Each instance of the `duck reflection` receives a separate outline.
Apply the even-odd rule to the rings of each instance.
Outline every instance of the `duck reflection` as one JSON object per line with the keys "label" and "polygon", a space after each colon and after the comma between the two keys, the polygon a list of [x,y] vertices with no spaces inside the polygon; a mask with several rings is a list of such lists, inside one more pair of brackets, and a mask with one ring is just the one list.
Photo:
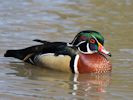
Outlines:
{"label": "duck reflection", "polygon": [[106,92],[106,88],[108,87],[110,83],[110,81],[111,77],[110,79],[111,74],[109,73],[105,73],[107,74],[88,74],[90,75],[86,74],[75,74],[73,77],[73,83],[74,81],[73,85],[72,89],[73,89],[72,95],[86,96],[91,94],[95,92]]}
{"label": "duck reflection", "polygon": [[[49,82],[57,84],[57,86],[58,88],[55,87],[51,89],[56,89],[54,90],[58,91],[57,89],[59,88],[64,90],[72,96],[88,97],[92,96],[97,98],[97,100],[101,99],[101,95],[96,95],[99,93],[105,93],[108,91],[106,90],[110,83],[111,77],[111,73],[99,74],[71,74],[58,72],[47,69],[37,67],[27,64],[15,63],[11,63],[10,65],[12,69],[16,70],[16,73],[14,73],[16,76],[25,77],[31,80],[35,80],[43,82]],[[74,100],[76,100],[75,98]],[[102,98],[103,100],[103,97]]]}

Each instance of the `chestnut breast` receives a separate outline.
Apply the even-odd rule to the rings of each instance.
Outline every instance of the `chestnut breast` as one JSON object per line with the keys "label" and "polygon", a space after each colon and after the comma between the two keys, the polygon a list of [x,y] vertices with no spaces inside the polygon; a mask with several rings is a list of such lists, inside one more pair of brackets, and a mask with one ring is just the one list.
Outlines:
{"label": "chestnut breast", "polygon": [[112,66],[110,62],[108,61],[106,57],[101,54],[97,53],[93,53],[95,54],[79,54],[78,65],[77,63],[78,67],[77,65],[79,73],[103,73],[109,71],[113,70],[112,69]]}

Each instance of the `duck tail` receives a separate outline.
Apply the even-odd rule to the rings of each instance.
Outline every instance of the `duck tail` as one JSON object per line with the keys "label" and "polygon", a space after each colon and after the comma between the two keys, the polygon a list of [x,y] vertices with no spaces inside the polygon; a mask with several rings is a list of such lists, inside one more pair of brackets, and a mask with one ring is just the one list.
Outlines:
{"label": "duck tail", "polygon": [[25,55],[23,51],[21,50],[7,50],[5,54],[4,53],[4,57],[12,57],[20,59],[20,60],[24,59]]}
{"label": "duck tail", "polygon": [[21,60],[25,60],[35,54],[39,52],[41,52],[39,51],[43,49],[43,45],[36,45],[38,46],[34,46],[22,49],[14,50],[7,50],[5,54],[4,53],[4,57],[13,57]]}
{"label": "duck tail", "polygon": [[21,50],[7,50],[5,54],[4,53],[4,57],[12,57],[17,58],[22,60],[24,57],[21,55],[23,55]]}

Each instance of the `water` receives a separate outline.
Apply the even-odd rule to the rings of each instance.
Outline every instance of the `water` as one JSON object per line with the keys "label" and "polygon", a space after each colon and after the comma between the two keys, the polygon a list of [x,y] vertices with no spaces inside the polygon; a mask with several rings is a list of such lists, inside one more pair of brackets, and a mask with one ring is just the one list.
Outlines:
{"label": "water", "polygon": [[[65,100],[132,100],[133,96],[133,42],[132,44],[133,38],[133,11],[133,1],[131,0],[79,0],[0,0],[0,65],[0,100]],[[77,33],[78,32],[85,29],[91,29],[99,31],[102,33],[106,40],[105,43],[105,47],[109,49],[113,55],[110,59],[113,65],[113,69],[111,73],[100,75],[90,75],[86,74],[78,75],[69,74],[65,73],[55,72],[49,70],[36,67],[13,58],[4,58],[3,55],[7,49],[18,49],[37,44],[31,40],[36,39],[43,39],[51,41],[65,41],[70,42]]]}

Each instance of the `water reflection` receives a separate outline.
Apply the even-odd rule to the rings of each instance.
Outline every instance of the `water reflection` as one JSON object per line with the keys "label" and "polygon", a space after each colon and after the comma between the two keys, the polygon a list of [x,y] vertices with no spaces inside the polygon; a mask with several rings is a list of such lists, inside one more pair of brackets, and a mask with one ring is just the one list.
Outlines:
{"label": "water reflection", "polygon": [[[30,80],[32,80],[32,83],[28,83],[30,86],[34,84],[33,89],[31,90],[39,91],[35,94],[38,95],[39,95],[40,92],[49,91],[50,94],[48,95],[52,95],[54,98],[53,94],[56,94],[57,90],[59,92],[63,91],[64,92],[64,90],[68,92],[69,93],[69,97],[73,98],[73,100],[76,100],[80,98],[84,98],[84,99],[89,97],[92,98],[97,98],[97,100],[100,100],[104,98],[104,96],[98,94],[105,94],[106,92],[106,88],[110,85],[111,73],[99,74],[74,74],[60,73],[55,71],[55,72],[48,69],[43,69],[35,66],[29,65],[31,64],[17,63],[19,64],[14,63],[10,63],[10,65],[12,69],[16,70],[16,73],[8,73],[6,74],[16,75],[16,76],[28,78]],[[28,81],[20,84],[22,86],[24,85],[22,84],[27,84]],[[54,83],[55,87],[49,88],[49,86],[53,85]],[[35,88],[39,86],[38,85],[42,87],[43,88]],[[32,91],[27,94],[30,94],[34,91]],[[29,88],[27,85],[25,88]],[[66,93],[63,93],[64,96]],[[35,84],[34,82],[35,79]]]}
{"label": "water reflection", "polygon": [[75,84],[73,86],[73,90],[77,91],[73,94],[83,95],[86,96],[90,94],[92,92],[90,91],[101,92],[106,92],[106,87],[109,85],[110,81],[110,73],[105,73],[107,74],[93,74],[85,75],[87,74],[82,74],[78,75],[80,74],[75,74],[73,78],[73,80]]}

